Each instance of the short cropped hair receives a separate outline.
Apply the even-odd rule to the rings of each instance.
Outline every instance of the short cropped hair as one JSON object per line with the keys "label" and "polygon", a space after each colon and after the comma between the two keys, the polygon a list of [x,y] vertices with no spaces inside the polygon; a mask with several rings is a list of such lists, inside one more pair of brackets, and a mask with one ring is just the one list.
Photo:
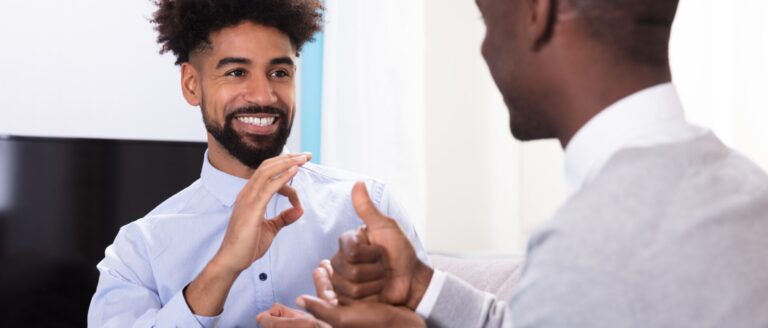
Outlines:
{"label": "short cropped hair", "polygon": [[678,0],[570,0],[580,15],[591,37],[614,50],[622,57],[640,63],[654,65],[668,65],[668,57],[670,33],[673,21],[677,10]]}
{"label": "short cropped hair", "polygon": [[212,33],[225,28],[234,26],[246,21],[262,25],[276,28],[288,36],[298,55],[305,43],[312,40],[314,34],[322,29],[324,8],[321,0],[153,0],[158,8],[151,21],[155,24],[155,29],[159,34],[157,40],[161,47],[160,53],[172,52],[177,58],[176,65],[190,61],[190,53],[210,45],[209,37]]}

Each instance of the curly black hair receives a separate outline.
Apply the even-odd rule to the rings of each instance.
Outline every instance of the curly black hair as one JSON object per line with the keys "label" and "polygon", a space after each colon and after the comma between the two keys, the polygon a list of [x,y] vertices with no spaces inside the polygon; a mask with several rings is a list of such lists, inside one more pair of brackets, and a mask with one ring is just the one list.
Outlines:
{"label": "curly black hair", "polygon": [[321,0],[152,0],[158,7],[151,21],[159,35],[157,40],[162,46],[160,53],[172,52],[177,58],[176,66],[189,61],[190,53],[203,47],[210,46],[209,36],[213,32],[247,21],[276,28],[288,35],[298,55],[303,45],[312,39],[314,34],[322,29],[324,8]]}

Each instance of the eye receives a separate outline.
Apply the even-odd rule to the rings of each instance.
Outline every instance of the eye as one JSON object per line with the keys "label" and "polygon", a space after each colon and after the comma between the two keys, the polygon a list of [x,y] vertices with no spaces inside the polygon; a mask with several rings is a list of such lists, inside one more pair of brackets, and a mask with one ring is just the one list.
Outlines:
{"label": "eye", "polygon": [[227,76],[236,77],[243,77],[246,75],[246,71],[242,69],[236,69],[226,73]]}
{"label": "eye", "polygon": [[274,78],[282,79],[290,77],[290,73],[288,71],[284,70],[277,70],[270,73],[271,78],[272,77],[276,77]]}

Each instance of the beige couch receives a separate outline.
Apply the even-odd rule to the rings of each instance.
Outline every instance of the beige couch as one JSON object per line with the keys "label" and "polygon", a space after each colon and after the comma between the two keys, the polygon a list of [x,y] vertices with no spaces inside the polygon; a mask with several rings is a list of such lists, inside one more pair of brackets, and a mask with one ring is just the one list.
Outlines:
{"label": "beige couch", "polygon": [[464,280],[479,289],[494,294],[501,299],[505,299],[509,298],[516,287],[520,277],[521,272],[522,256],[517,256],[490,258],[469,258],[454,256],[449,256],[434,254],[429,255],[432,266],[436,269],[450,273]]}

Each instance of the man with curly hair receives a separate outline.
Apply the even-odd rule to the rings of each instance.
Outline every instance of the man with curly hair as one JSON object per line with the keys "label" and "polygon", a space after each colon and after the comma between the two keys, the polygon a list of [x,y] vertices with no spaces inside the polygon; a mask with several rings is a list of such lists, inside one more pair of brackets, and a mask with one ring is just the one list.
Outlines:
{"label": "man with curly hair", "polygon": [[[311,154],[292,154],[284,149],[296,111],[295,82],[297,58],[302,47],[322,26],[323,5],[319,0],[158,0],[153,20],[163,52],[173,52],[181,71],[182,94],[190,105],[200,107],[208,134],[208,144],[200,179],[153,210],[145,217],[123,227],[99,264],[100,280],[88,314],[89,326],[179,327],[248,326],[262,326],[316,326],[321,324],[309,315],[288,308],[300,294],[315,293],[312,280],[314,267],[337,250],[337,236],[362,223],[351,204],[350,191],[357,180],[364,179],[379,208],[396,218],[418,249],[420,257],[426,261],[425,253],[403,210],[392,198],[385,185],[377,181],[310,163]],[[334,294],[319,292],[332,300]]]}

